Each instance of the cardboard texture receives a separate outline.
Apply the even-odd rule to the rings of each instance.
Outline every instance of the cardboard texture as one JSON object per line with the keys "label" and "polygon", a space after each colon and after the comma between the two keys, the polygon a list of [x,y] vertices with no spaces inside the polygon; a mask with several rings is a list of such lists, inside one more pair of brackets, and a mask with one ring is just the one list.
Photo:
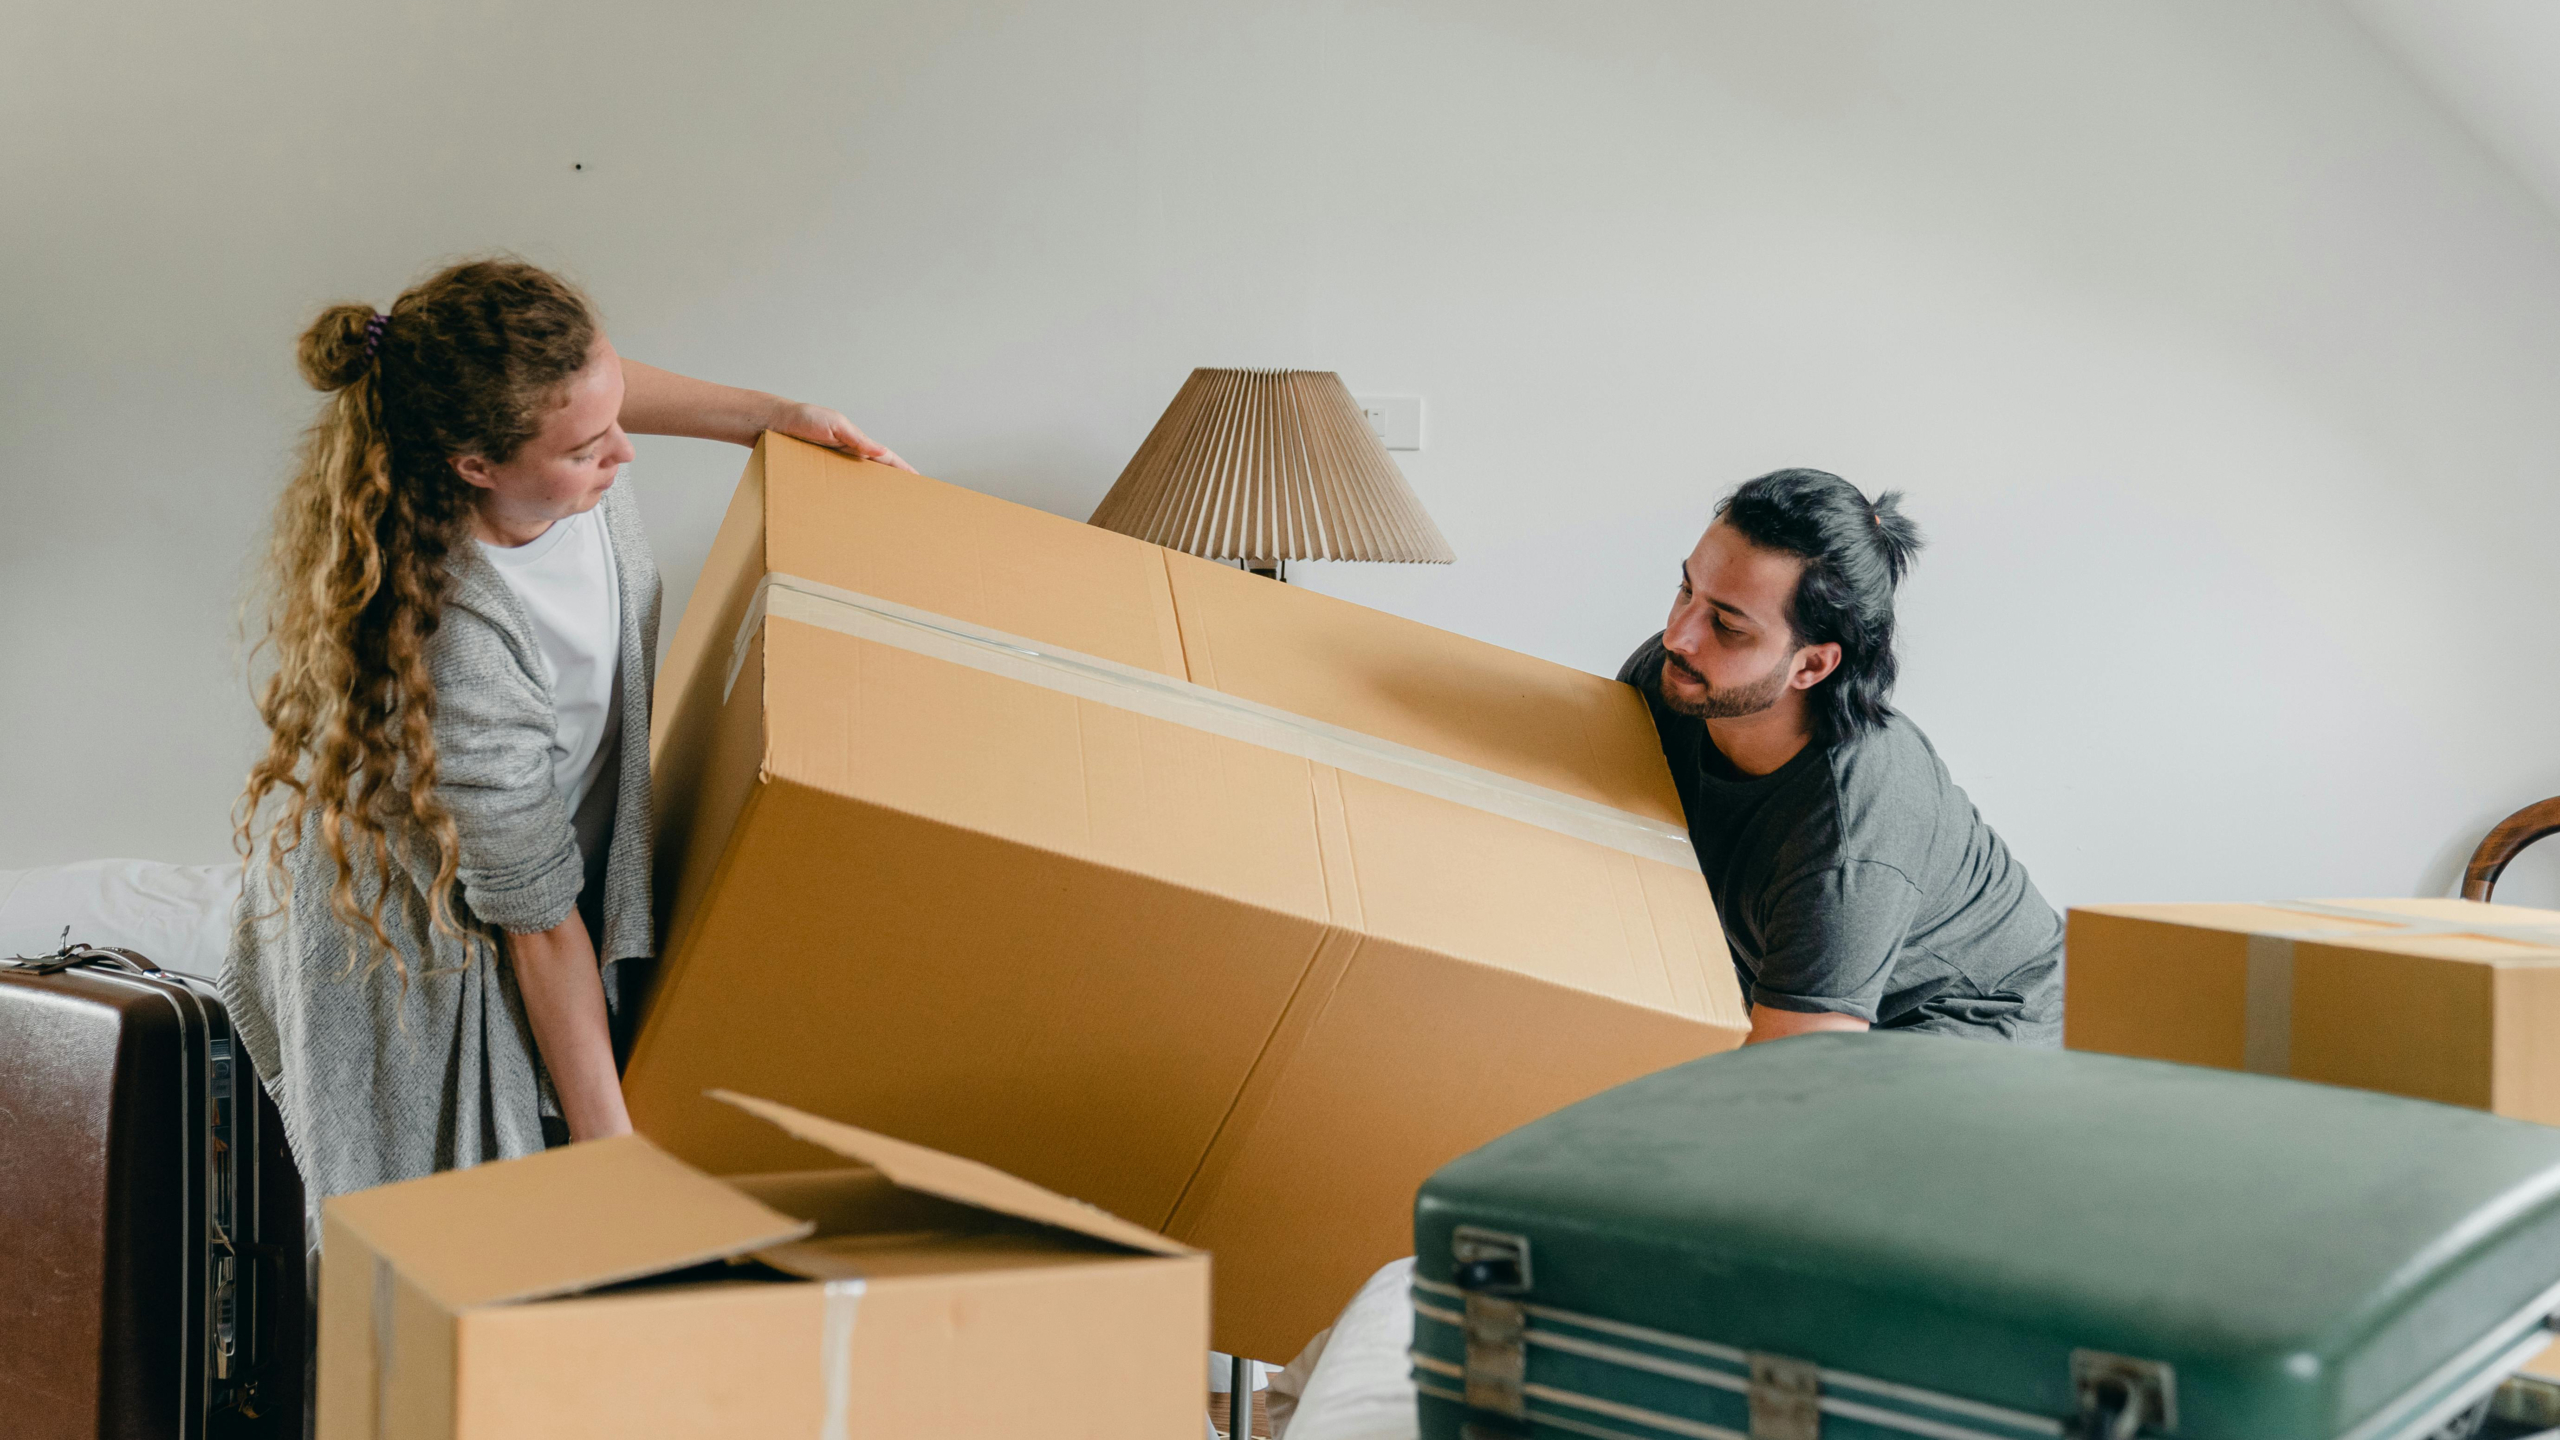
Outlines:
{"label": "cardboard texture", "polygon": [[814,1152],[703,1097],[718,1086],[746,1090],[982,1162],[1217,1254],[1220,1348],[1285,1359],[1382,1263],[1408,1251],[1412,1193],[1436,1166],[1528,1120],[1637,1075],[1737,1044],[1748,1024],[1647,712],[1624,686],[974,493],[769,436],[751,462],[661,671],[655,748],[667,955],[625,1081],[636,1123],[672,1153],[713,1174],[804,1168]]}
{"label": "cardboard texture", "polygon": [[2074,908],[2068,919],[2066,1046],[2283,1075],[2479,1108],[2522,1119],[2560,1125],[2560,912],[2448,899],[2400,899],[2227,904],[2150,904]]}
{"label": "cardboard texture", "polygon": [[864,1435],[1196,1437],[1200,1420],[1199,1352],[1207,1345],[1207,1259],[1197,1252],[988,1168],[745,1097],[723,1097],[815,1144],[830,1169],[715,1180],[632,1135],[339,1197],[326,1205],[317,1434],[325,1440],[585,1440],[785,1434],[841,1440]]}

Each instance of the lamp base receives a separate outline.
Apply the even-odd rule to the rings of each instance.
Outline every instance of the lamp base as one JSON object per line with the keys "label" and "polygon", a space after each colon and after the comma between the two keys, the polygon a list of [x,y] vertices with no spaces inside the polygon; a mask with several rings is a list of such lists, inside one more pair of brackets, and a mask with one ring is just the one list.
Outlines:
{"label": "lamp base", "polygon": [[1285,560],[1277,559],[1262,561],[1248,559],[1242,562],[1244,568],[1250,573],[1285,582]]}

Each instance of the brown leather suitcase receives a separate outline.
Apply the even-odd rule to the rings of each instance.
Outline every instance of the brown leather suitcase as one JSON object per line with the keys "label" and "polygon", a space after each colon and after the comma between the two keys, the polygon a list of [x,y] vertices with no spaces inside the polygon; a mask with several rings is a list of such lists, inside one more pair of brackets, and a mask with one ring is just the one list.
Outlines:
{"label": "brown leather suitcase", "polygon": [[273,1107],[235,1041],[224,1006],[209,984],[159,969],[132,952],[71,945],[51,957],[0,959],[0,1431],[15,1440],[281,1440],[303,1433],[306,1333],[302,1190]]}

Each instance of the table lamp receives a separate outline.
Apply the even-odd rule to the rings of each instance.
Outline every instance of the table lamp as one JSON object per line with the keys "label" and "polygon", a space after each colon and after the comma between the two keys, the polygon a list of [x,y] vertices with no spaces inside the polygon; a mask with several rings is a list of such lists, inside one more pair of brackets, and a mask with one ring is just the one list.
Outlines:
{"label": "table lamp", "polygon": [[[1091,517],[1090,523],[1198,556],[1239,562],[1255,573],[1284,581],[1287,559],[1452,563],[1455,554],[1420,504],[1336,372],[1199,368],[1195,369]],[[1237,1355],[1230,1368],[1229,1440],[1250,1438],[1257,1363]]]}
{"label": "table lamp", "polygon": [[1420,504],[1336,372],[1202,368],[1195,369],[1091,517],[1093,524],[1206,558],[1238,561],[1257,574],[1285,580],[1284,563],[1293,559],[1452,563],[1455,554]]}

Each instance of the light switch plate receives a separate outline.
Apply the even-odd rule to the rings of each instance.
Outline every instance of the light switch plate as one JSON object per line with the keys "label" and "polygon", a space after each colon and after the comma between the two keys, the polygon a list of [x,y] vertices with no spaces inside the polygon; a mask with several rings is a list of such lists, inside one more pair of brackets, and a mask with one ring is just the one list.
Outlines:
{"label": "light switch plate", "polygon": [[1420,397],[1404,396],[1361,396],[1356,398],[1372,430],[1389,450],[1418,451],[1422,449],[1422,401]]}

